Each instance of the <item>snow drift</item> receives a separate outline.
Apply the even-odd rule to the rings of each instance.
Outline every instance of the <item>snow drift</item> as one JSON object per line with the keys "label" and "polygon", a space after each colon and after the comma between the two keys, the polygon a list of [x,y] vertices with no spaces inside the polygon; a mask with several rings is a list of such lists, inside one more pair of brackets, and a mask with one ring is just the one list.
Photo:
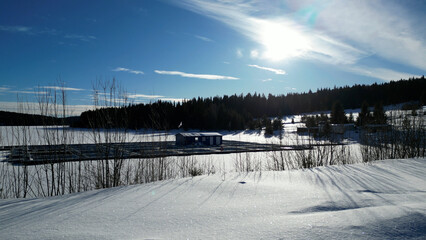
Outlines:
{"label": "snow drift", "polygon": [[230,173],[171,180],[140,185],[112,188],[48,198],[0,200],[0,239],[163,239],[331,239],[355,238],[372,239],[424,239],[426,235],[426,158],[421,159],[387,160],[364,164],[320,167],[311,169],[275,172]]}

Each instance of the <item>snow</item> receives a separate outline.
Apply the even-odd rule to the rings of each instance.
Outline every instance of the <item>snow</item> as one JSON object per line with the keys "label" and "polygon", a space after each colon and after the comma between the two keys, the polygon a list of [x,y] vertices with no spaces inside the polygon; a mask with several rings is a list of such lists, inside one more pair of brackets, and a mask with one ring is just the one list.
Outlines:
{"label": "snow", "polygon": [[226,173],[163,181],[154,183],[105,189],[48,198],[20,199],[0,200],[0,239],[205,239],[372,239],[426,239],[426,158],[414,159],[376,161],[372,163],[321,167],[310,169],[276,172]]}

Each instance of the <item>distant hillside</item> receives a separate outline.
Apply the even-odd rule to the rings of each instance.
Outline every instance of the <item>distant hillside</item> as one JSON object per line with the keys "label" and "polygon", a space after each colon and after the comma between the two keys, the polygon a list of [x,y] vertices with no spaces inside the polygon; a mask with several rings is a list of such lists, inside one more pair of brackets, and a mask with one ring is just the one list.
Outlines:
{"label": "distant hillside", "polygon": [[29,126],[52,125],[64,124],[69,125],[74,121],[78,121],[79,117],[71,117],[63,119],[64,118],[58,118],[46,116],[34,114],[29,114],[19,113],[4,111],[0,111],[0,126]]}
{"label": "distant hillside", "polygon": [[92,127],[113,128],[117,127],[134,128],[174,129],[181,125],[185,128],[213,130],[218,129],[238,130],[247,128],[253,124],[253,119],[268,116],[279,116],[309,112],[330,110],[334,102],[340,101],[344,108],[360,108],[362,103],[366,100],[372,107],[376,102],[385,105],[395,104],[412,101],[418,101],[424,104],[426,84],[424,76],[423,77],[370,85],[360,85],[319,89],[315,92],[310,91],[306,93],[290,93],[286,95],[266,95],[256,94],[238,95],[204,98],[199,97],[181,103],[159,102],[148,104],[131,105],[119,108],[108,108],[92,111],[83,112],[79,121],[72,125],[78,127]]}

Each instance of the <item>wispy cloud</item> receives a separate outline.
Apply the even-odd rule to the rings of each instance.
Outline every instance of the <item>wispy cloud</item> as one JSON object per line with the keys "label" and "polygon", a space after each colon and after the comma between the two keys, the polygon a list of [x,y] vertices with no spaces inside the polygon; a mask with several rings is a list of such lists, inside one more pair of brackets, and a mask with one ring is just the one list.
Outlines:
{"label": "wispy cloud", "polygon": [[266,79],[263,79],[262,82],[268,82],[273,80],[270,78]]}
{"label": "wispy cloud", "polygon": [[126,96],[129,98],[133,98],[131,99],[138,98],[152,99],[156,99],[164,97],[165,96],[158,95],[154,95],[138,94],[130,94]]}
{"label": "wispy cloud", "polygon": [[10,88],[4,87],[0,87],[0,92],[4,92],[10,90]]}
{"label": "wispy cloud", "polygon": [[259,51],[257,50],[251,50],[250,53],[250,57],[254,59],[258,58],[259,56]]}
{"label": "wispy cloud", "polygon": [[74,88],[69,87],[53,86],[41,86],[36,88],[43,89],[51,89],[60,91],[64,90],[65,91],[84,91],[84,89]]}
{"label": "wispy cloud", "polygon": [[44,95],[48,95],[52,94],[48,91],[50,90],[59,91],[84,91],[84,89],[67,87],[55,86],[37,86],[35,87],[22,89],[20,90],[11,90],[11,88],[4,87],[0,87],[0,92],[7,93],[25,94]]}
{"label": "wispy cloud", "polygon": [[382,68],[359,67],[358,67],[350,67],[345,70],[358,74],[382,80],[385,81],[398,80],[403,79],[407,79],[413,77],[420,77],[419,75],[415,75],[408,73],[395,71],[393,70]]}
{"label": "wispy cloud", "polygon": [[31,27],[23,26],[8,26],[0,25],[0,31],[14,32],[23,33],[31,33],[32,28]]}
{"label": "wispy cloud", "polygon": [[[306,26],[298,21],[292,19],[292,14],[286,13],[281,13],[276,16],[265,15],[265,12],[270,12],[271,9],[265,9],[259,1],[221,1],[199,0],[184,0],[179,2],[179,5],[195,12],[212,18],[222,22],[239,32],[245,35],[259,44],[262,50],[259,54],[259,57],[275,61],[295,57],[304,57],[309,58],[323,56],[320,60],[335,63],[352,63],[366,54],[364,52],[328,36],[320,31],[312,30],[310,26]],[[241,49],[236,55],[242,56]],[[277,6],[278,12],[281,7]]]}
{"label": "wispy cloud", "polygon": [[73,39],[86,42],[87,42],[98,39],[95,36],[91,35],[74,34],[64,33],[60,31],[55,29],[45,28],[35,28],[27,26],[10,26],[0,25],[0,31],[4,31],[12,33],[24,33],[30,35],[45,35],[56,36],[60,36],[66,39]]}
{"label": "wispy cloud", "polygon": [[213,40],[207,37],[198,35],[194,35],[195,37],[201,40],[208,42],[213,42]]}
{"label": "wispy cloud", "polygon": [[[265,5],[263,1],[225,1],[203,0],[180,0],[177,4],[187,9],[224,23],[259,44],[259,57],[277,61],[296,57],[316,60],[335,65],[356,65],[362,58],[373,55],[386,60],[426,70],[426,44],[424,31],[418,31],[424,21],[423,15],[414,14],[410,11],[399,1],[386,0],[368,1],[342,1],[338,0],[318,1],[298,1],[294,0],[280,1],[272,1]],[[238,50],[237,55],[242,57],[242,52]]]}
{"label": "wispy cloud", "polygon": [[228,76],[217,75],[205,74],[198,74],[186,73],[178,71],[169,71],[159,70],[155,70],[155,73],[165,75],[175,75],[183,77],[192,78],[204,79],[213,80],[238,80],[239,78]]}
{"label": "wispy cloud", "polygon": [[13,91],[9,91],[9,93],[27,94],[43,95],[48,94],[48,92],[46,91],[35,91],[19,90],[11,90]]}
{"label": "wispy cloud", "polygon": [[244,56],[243,51],[244,50],[238,49],[237,48],[236,53],[237,57],[242,58]]}
{"label": "wispy cloud", "polygon": [[138,75],[139,74],[144,74],[144,72],[143,71],[135,70],[130,69],[121,67],[118,67],[114,69],[111,71],[123,72],[127,72]]}
{"label": "wispy cloud", "polygon": [[76,39],[82,41],[89,42],[87,41],[95,40],[96,38],[95,36],[89,35],[84,35],[72,34],[68,34],[64,36],[64,38],[71,39]]}
{"label": "wispy cloud", "polygon": [[258,65],[251,65],[249,64],[248,66],[264,70],[272,72],[278,75],[284,75],[287,73],[284,70],[271,68],[267,67],[263,67]]}
{"label": "wispy cloud", "polygon": [[354,43],[364,51],[374,54],[388,60],[413,66],[426,71],[426,44],[424,31],[418,31],[423,27],[424,18],[423,14],[419,17],[405,7],[402,2],[385,0],[369,1],[351,1],[345,2],[334,0],[324,7],[318,17],[317,26],[327,32],[330,37],[332,36],[350,41]]}

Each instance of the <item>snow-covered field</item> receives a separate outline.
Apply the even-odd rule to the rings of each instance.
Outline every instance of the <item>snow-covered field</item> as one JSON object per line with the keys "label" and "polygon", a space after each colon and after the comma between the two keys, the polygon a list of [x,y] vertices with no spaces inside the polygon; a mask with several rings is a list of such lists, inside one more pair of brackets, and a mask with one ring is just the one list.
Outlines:
{"label": "snow-covered field", "polygon": [[141,185],[112,188],[48,198],[0,200],[0,239],[197,239],[392,239],[426,239],[426,159],[413,159],[377,161],[369,164],[361,164],[321,167],[310,169],[276,172],[231,173],[164,181]]}

